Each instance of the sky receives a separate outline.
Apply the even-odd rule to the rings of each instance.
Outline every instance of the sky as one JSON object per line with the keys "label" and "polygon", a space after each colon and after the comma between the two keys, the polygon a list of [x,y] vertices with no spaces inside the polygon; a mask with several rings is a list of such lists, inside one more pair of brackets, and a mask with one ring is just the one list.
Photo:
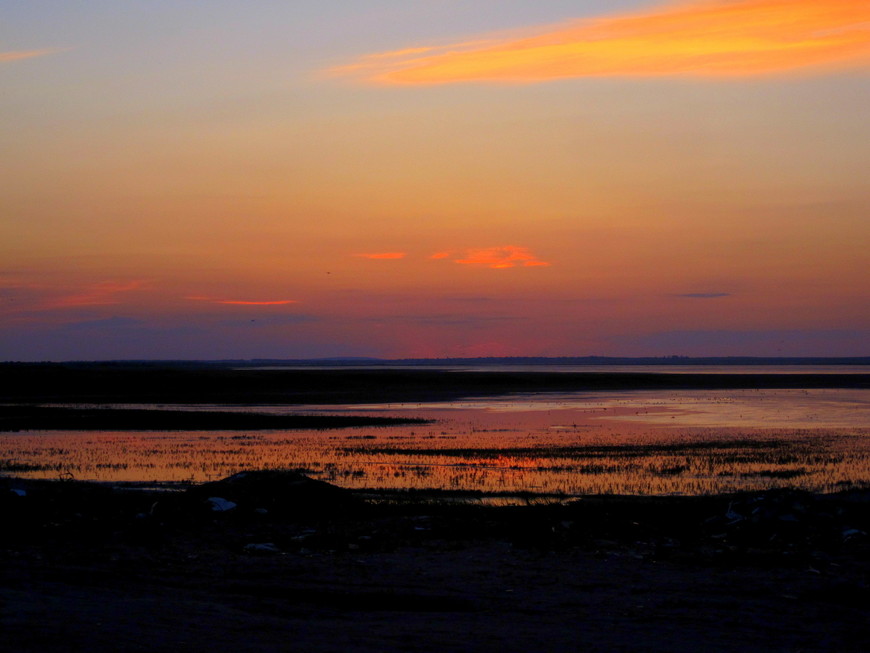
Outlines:
{"label": "sky", "polygon": [[0,360],[217,359],[345,357],[608,356],[868,356],[870,350],[870,4],[853,0],[429,0],[203,2],[94,0],[84,3],[32,0],[0,5]]}

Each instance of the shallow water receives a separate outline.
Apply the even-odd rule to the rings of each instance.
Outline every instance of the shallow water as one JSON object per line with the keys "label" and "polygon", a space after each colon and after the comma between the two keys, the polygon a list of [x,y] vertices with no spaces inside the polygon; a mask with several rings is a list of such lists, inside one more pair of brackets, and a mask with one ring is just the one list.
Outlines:
{"label": "shallow water", "polygon": [[433,424],[320,431],[182,432],[80,432],[40,431],[0,434],[0,470],[19,476],[107,481],[166,482],[214,480],[248,468],[299,468],[316,477],[351,488],[468,490],[504,493],[530,492],[572,495],[598,493],[655,494],[700,494],[787,486],[823,492],[870,485],[870,390],[681,391],[677,392],[643,391],[628,392],[518,395],[440,403],[333,406],[186,407],[191,410],[221,409],[279,413],[328,412],[424,417],[436,420]]}
{"label": "shallow water", "polygon": [[802,365],[798,364],[716,365],[697,364],[693,365],[616,365],[502,364],[480,364],[408,365],[384,363],[375,365],[277,365],[239,368],[261,370],[324,370],[341,371],[350,369],[355,370],[435,370],[457,372],[495,372],[592,373],[721,374],[866,374],[870,374],[870,365]]}

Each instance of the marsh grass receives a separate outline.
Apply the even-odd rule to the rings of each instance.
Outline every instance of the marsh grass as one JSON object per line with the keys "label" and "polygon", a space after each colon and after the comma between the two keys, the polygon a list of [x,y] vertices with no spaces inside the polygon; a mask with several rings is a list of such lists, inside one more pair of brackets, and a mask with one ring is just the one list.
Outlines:
{"label": "marsh grass", "polygon": [[[214,480],[242,470],[278,468],[304,469],[307,474],[350,488],[473,491],[489,493],[533,493],[571,496],[581,494],[699,494],[784,487],[826,491],[860,486],[870,481],[870,433],[836,431],[759,433],[715,431],[664,434],[657,432],[624,434],[598,433],[597,437],[610,442],[556,444],[549,433],[523,433],[509,438],[503,433],[484,437],[480,433],[456,434],[439,449],[424,432],[398,438],[388,429],[382,433],[356,432],[340,436],[311,432],[203,433],[43,433],[0,436],[0,474],[52,479],[66,473],[80,480],[170,482]],[[470,440],[480,444],[483,437],[488,446],[471,446]],[[679,441],[660,441],[665,436]],[[468,446],[454,446],[459,440]]]}

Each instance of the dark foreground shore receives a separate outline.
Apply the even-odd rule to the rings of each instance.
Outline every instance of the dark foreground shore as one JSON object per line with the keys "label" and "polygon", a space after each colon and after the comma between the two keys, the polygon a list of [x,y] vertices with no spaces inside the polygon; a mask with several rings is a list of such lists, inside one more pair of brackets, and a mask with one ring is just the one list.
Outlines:
{"label": "dark foreground shore", "polygon": [[254,472],[177,492],[77,483],[0,479],[0,650],[17,651],[624,651],[865,651],[870,633],[870,492],[855,492],[824,496],[785,491],[717,497],[590,497],[566,504],[501,507],[450,502],[453,497],[351,492],[289,472]]}

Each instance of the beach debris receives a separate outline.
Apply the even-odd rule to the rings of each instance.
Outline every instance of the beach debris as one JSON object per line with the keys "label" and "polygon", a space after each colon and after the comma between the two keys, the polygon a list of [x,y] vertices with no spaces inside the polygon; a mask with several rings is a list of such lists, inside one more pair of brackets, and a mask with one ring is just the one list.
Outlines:
{"label": "beach debris", "polygon": [[732,525],[741,522],[746,518],[743,515],[735,511],[733,507],[734,503],[733,501],[729,503],[728,508],[724,516],[729,520],[728,525]]}
{"label": "beach debris", "polygon": [[220,497],[209,497],[207,501],[210,505],[213,512],[224,512],[232,510],[238,507],[236,503]]}
{"label": "beach debris", "polygon": [[849,528],[844,530],[842,536],[845,543],[853,539],[861,537],[866,537],[867,533],[861,530],[853,528]]}
{"label": "beach debris", "polygon": [[269,555],[276,554],[280,554],[281,550],[273,543],[269,542],[263,543],[252,543],[246,544],[243,548],[243,552],[251,554],[258,554],[262,555],[265,554]]}
{"label": "beach debris", "polygon": [[11,488],[10,491],[12,494],[21,497],[25,497],[27,496],[27,492],[25,490],[16,488]]}

